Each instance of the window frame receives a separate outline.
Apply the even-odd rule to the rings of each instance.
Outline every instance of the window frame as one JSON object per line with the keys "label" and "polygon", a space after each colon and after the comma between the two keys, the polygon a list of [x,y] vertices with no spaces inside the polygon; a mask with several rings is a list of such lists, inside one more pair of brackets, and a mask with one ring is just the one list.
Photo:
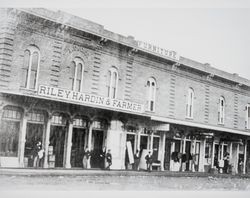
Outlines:
{"label": "window frame", "polygon": [[[81,92],[82,92],[83,88],[83,84],[84,68],[84,63],[82,59],[78,57],[75,57],[73,61],[71,62],[75,64],[74,69],[74,76],[72,76],[69,78],[73,80],[73,84],[71,88],[72,91]],[[78,69],[78,65],[81,64],[82,68],[80,76],[81,76],[80,83],[80,88],[81,89],[77,90],[77,83]]]}
{"label": "window frame", "polygon": [[187,96],[186,107],[186,118],[193,119],[194,113],[194,101],[195,95],[194,91],[192,87],[189,87]]}
{"label": "window frame", "polygon": [[[107,85],[108,89],[108,97],[112,99],[116,99],[117,98],[118,88],[118,82],[119,76],[118,71],[116,67],[111,67],[108,71],[108,81]],[[113,81],[114,79],[116,73],[116,77],[114,85],[115,85],[115,91],[113,91]]]}
{"label": "window frame", "polygon": [[[27,74],[24,79],[26,84],[25,83],[24,88],[29,89],[34,89],[29,87],[31,87],[30,81],[31,79],[31,77],[32,63],[34,54],[37,53],[38,55],[36,74],[35,79],[35,83],[34,90],[37,90],[38,86],[39,75],[40,65],[40,51],[38,47],[34,46],[29,46],[28,48],[24,50],[24,52],[28,51],[29,53],[29,57],[28,64],[27,68],[28,68]],[[26,69],[26,65],[25,67],[22,68],[25,69]]]}
{"label": "window frame", "polygon": [[249,114],[250,109],[250,105],[249,102],[246,106],[246,116],[245,125],[245,129],[249,129],[248,130],[250,129],[250,112]]}
{"label": "window frame", "polygon": [[[156,90],[157,86],[156,79],[154,77],[150,77],[147,81],[146,88],[147,86],[147,96],[146,107],[147,111],[154,112],[155,112],[156,95]],[[154,82],[154,86],[153,84]],[[152,110],[151,108],[152,106]]]}
{"label": "window frame", "polygon": [[[218,112],[218,124],[224,125],[225,121],[225,105],[226,107],[225,99],[222,95],[219,99]],[[220,104],[222,104],[221,102],[223,101],[223,105]]]}

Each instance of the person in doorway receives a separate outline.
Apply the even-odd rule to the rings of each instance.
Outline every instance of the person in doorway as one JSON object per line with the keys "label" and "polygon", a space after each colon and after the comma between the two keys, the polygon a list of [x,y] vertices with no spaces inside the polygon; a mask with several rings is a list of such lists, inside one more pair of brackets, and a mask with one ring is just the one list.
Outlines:
{"label": "person in doorway", "polygon": [[41,160],[43,156],[43,152],[42,145],[40,141],[38,141],[35,146],[33,150],[33,167],[39,167],[40,163],[40,159]]}
{"label": "person in doorway", "polygon": [[145,157],[146,162],[147,166],[147,171],[151,172],[152,168],[152,166],[153,160],[152,155],[150,150],[147,155]]}
{"label": "person in doorway", "polygon": [[228,172],[229,174],[229,153],[227,152],[226,151],[223,158],[224,162],[223,172],[227,174]]}
{"label": "person in doorway", "polygon": [[106,166],[105,161],[106,151],[106,147],[103,147],[103,148],[100,154],[100,158],[101,168],[104,169],[105,169]]}
{"label": "person in doorway", "polygon": [[134,170],[139,170],[140,155],[140,153],[138,149],[137,149],[135,154],[134,155]]}
{"label": "person in doorway", "polygon": [[90,160],[91,154],[88,148],[89,147],[87,147],[84,152],[83,157],[83,168],[85,169],[90,168]]}
{"label": "person in doorway", "polygon": [[110,170],[110,166],[112,165],[112,158],[111,151],[109,148],[108,151],[106,155],[106,158],[108,165],[106,168],[108,170]]}

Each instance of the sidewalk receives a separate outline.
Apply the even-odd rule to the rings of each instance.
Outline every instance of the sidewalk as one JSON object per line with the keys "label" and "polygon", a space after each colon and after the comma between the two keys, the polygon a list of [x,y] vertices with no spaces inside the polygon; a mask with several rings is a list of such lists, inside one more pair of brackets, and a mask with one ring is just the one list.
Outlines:
{"label": "sidewalk", "polygon": [[2,175],[19,176],[92,176],[90,175],[97,176],[118,176],[120,177],[125,176],[129,176],[133,177],[136,176],[140,177],[147,176],[170,177],[204,177],[233,178],[250,178],[250,174],[244,174],[246,175],[241,174],[237,175],[225,174],[214,174],[210,173],[194,172],[183,172],[161,171],[157,171],[147,172],[142,170],[138,171],[126,170],[108,170],[92,169],[88,170],[78,169],[65,169],[61,168],[53,169],[38,169],[28,168],[30,169],[24,168],[0,168],[0,176]]}

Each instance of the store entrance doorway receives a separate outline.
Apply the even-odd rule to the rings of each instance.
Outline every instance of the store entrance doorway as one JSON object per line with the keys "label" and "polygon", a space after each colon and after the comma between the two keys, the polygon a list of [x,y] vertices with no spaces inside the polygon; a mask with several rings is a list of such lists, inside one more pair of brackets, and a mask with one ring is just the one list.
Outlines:
{"label": "store entrance doorway", "polygon": [[35,149],[37,143],[40,142],[42,143],[43,137],[44,125],[42,124],[27,123],[26,137],[25,146],[25,153],[24,151],[25,159],[26,159],[25,162],[27,167],[31,167],[35,166],[42,167],[42,160],[37,163],[39,164],[34,164],[34,160],[36,156]]}
{"label": "store entrance doorway", "polygon": [[[191,154],[191,141],[186,141],[185,149],[186,159],[185,158],[186,163],[186,167],[185,171],[190,171],[191,169],[190,165],[191,166],[192,155]],[[184,162],[183,160],[182,162]]]}
{"label": "store entrance doorway", "polygon": [[92,138],[93,144],[92,142],[93,147],[91,148],[93,148],[91,156],[90,165],[91,163],[91,168],[101,168],[103,167],[101,155],[103,147],[104,135],[104,131],[100,130],[93,130],[92,133]]}
{"label": "store entrance doorway", "polygon": [[73,128],[72,139],[71,157],[71,166],[74,167],[83,167],[82,161],[83,159],[84,150],[85,146],[85,129],[79,128]]}
{"label": "store entrance doorway", "polygon": [[66,128],[63,126],[51,126],[50,139],[50,146],[54,147],[53,148],[53,153],[55,156],[55,167],[63,167],[64,152],[65,138]]}

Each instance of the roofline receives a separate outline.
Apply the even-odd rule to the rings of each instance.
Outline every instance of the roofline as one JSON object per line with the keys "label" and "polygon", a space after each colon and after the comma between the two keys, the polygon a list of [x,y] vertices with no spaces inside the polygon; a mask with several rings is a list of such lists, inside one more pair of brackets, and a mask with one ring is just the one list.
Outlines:
{"label": "roofline", "polygon": [[[44,8],[33,8],[35,9],[27,8],[18,8],[18,10],[34,15],[38,17],[41,17],[47,20],[48,20],[79,30],[86,32],[99,37],[102,38],[106,39],[133,49],[135,49],[135,51],[141,51],[145,53],[159,57],[175,63],[182,64],[193,69],[195,69],[204,72],[208,74],[214,75],[227,80],[234,82],[239,85],[244,85],[248,87],[250,87],[250,80],[246,78],[244,78],[236,74],[232,74],[222,70],[212,67],[208,64],[205,64],[180,56],[180,60],[178,61],[158,55],[152,52],[151,54],[148,50],[142,50],[144,49],[138,47],[137,42],[139,42],[139,40],[135,40],[133,37],[129,36],[127,37],[120,35],[121,36],[128,40],[128,43],[122,41],[97,32],[91,30],[86,28],[82,28],[77,27],[72,24],[65,23],[61,20],[55,19],[48,17],[45,16],[38,12],[34,11],[35,10],[43,9]],[[58,12],[56,12],[46,9],[43,10],[49,11],[52,13],[64,13],[68,15],[68,16],[72,16],[77,17],[77,16],[58,10]],[[104,29],[104,27],[103,26],[88,20],[78,17],[79,18],[83,20],[88,21],[94,24],[98,25],[103,28],[103,31],[107,31],[111,33],[114,33]],[[189,61],[191,63],[185,63]]]}

